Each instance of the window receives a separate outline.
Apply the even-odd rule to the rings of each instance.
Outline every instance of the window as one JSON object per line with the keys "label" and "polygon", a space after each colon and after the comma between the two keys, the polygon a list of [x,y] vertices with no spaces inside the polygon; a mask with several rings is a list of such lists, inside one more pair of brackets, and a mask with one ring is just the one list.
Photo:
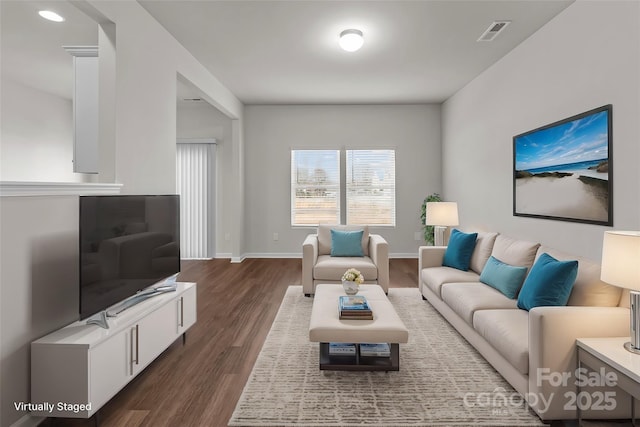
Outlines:
{"label": "window", "polygon": [[345,164],[341,165],[341,152],[337,150],[291,150],[291,225],[316,225],[320,223],[341,223],[395,226],[395,150],[345,150]]}
{"label": "window", "polygon": [[336,150],[291,150],[291,225],[316,225],[320,223],[340,223],[340,152]]}
{"label": "window", "polygon": [[395,226],[395,150],[346,150],[346,224],[387,225]]}

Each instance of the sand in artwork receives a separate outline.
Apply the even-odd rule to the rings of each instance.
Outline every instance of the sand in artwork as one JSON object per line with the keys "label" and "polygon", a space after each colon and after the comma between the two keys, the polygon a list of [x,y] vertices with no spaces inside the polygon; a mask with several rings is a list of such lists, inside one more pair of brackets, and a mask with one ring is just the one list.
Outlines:
{"label": "sand in artwork", "polygon": [[572,173],[561,173],[541,174],[522,177],[516,179],[516,212],[538,215],[572,218],[593,221],[608,221],[608,180],[599,178],[597,172],[589,171],[581,171]]}

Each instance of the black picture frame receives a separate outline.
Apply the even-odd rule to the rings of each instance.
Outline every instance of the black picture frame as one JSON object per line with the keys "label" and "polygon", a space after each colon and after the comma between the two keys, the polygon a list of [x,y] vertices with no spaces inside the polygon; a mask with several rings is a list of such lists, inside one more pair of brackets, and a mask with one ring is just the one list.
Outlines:
{"label": "black picture frame", "polygon": [[513,138],[513,215],[517,216],[613,226],[613,208],[612,105],[608,104],[558,121],[515,136]]}

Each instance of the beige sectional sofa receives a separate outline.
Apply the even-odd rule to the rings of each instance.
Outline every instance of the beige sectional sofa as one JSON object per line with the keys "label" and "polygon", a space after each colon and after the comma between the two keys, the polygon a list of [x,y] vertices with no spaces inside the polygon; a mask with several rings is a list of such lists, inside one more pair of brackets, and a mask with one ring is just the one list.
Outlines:
{"label": "beige sectional sofa", "polygon": [[[628,292],[600,281],[600,264],[594,261],[564,253],[537,243],[511,238],[497,233],[479,232],[468,272],[442,266],[445,247],[422,246],[419,250],[419,287],[424,299],[428,300],[485,358],[515,389],[526,398],[531,408],[545,421],[560,419],[576,419],[576,412],[569,400],[571,392],[575,392],[576,356],[575,339],[586,337],[629,336]],[[479,281],[479,277],[490,255],[507,264],[531,268],[537,258],[544,252],[559,260],[578,260],[578,274],[566,307],[537,307],[528,311],[517,308],[516,299],[509,299],[499,291]],[[618,389],[616,411],[587,411],[584,415],[588,418],[610,419],[629,416],[629,399]],[[570,375],[564,385],[551,380],[556,373]]]}

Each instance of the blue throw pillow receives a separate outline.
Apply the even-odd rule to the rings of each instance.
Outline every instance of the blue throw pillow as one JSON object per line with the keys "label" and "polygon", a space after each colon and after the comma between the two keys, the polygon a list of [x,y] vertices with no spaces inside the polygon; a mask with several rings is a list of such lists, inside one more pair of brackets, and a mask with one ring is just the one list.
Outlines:
{"label": "blue throw pillow", "polygon": [[344,231],[331,229],[331,250],[330,255],[334,257],[360,257],[364,256],[362,248],[362,239],[364,230],[354,231]]}
{"label": "blue throw pillow", "polygon": [[469,269],[471,257],[475,248],[477,237],[477,233],[463,233],[456,229],[453,229],[449,239],[449,243],[445,251],[443,262],[443,266],[446,266],[465,271]]}
{"label": "blue throw pillow", "polygon": [[506,296],[511,299],[515,299],[525,278],[527,271],[527,267],[512,266],[508,264],[504,263],[492,256],[491,256],[486,263],[480,276],[479,280],[484,283],[496,289]]}
{"label": "blue throw pillow", "polygon": [[517,302],[517,307],[528,311],[534,307],[543,306],[563,306],[567,304],[573,285],[577,276],[578,266],[578,261],[559,261],[544,252],[533,266],[521,289]]}

